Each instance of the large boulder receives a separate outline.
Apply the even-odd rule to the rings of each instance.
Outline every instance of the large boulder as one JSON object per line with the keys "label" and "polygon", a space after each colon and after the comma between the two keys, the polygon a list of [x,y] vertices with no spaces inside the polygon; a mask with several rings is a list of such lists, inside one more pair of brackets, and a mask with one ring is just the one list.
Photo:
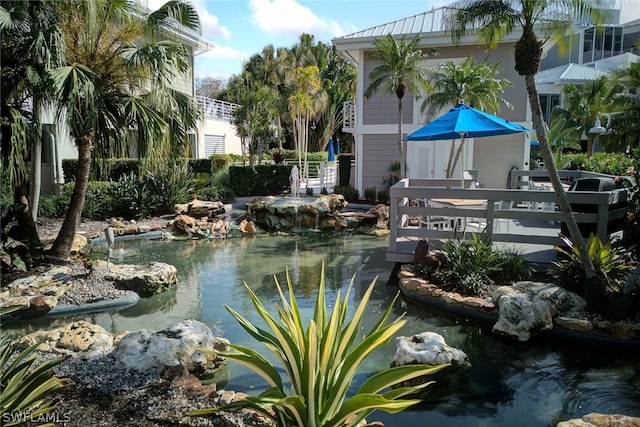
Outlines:
{"label": "large boulder", "polygon": [[195,199],[190,202],[183,204],[175,204],[174,209],[176,214],[180,215],[184,214],[194,218],[201,218],[205,217],[212,218],[218,215],[224,214],[225,212],[224,204],[219,201],[206,201]]}
{"label": "large boulder", "polygon": [[152,262],[146,265],[111,264],[108,269],[103,261],[94,265],[94,273],[103,272],[105,280],[111,280],[119,288],[133,291],[144,298],[161,293],[177,283],[177,270],[175,266],[169,264],[158,262]]}
{"label": "large boulder", "polygon": [[377,219],[376,227],[382,229],[387,229],[389,222],[389,207],[384,204],[379,204],[374,207],[370,209],[367,213],[374,215]]}
{"label": "large boulder", "polygon": [[128,333],[121,338],[113,352],[116,367],[120,369],[130,369],[142,373],[162,373],[168,368],[183,366],[188,372],[200,377],[217,369],[223,360],[214,354],[202,352],[198,348],[222,350],[227,349],[228,341],[214,337],[209,327],[199,321],[191,320],[186,320],[157,333],[144,329]]}
{"label": "large boulder", "polygon": [[57,266],[46,271],[28,276],[15,280],[2,289],[0,293],[0,307],[20,306],[24,307],[17,312],[13,313],[14,316],[22,318],[33,318],[41,316],[52,310],[58,304],[58,298],[64,294],[73,284],[73,278],[71,268],[67,266]]}
{"label": "large boulder", "polygon": [[85,359],[89,359],[106,355],[112,351],[113,347],[113,335],[109,332],[100,326],[83,321],[78,321],[50,331],[37,331],[25,336],[20,339],[20,346],[26,348],[36,343],[40,342],[38,349],[44,351]]}
{"label": "large boulder", "polygon": [[444,338],[439,334],[432,332],[425,332],[408,337],[402,336],[396,337],[396,352],[393,360],[391,364],[392,367],[413,364],[425,364],[432,365],[449,364],[460,367],[470,367],[471,365],[468,357],[464,351],[447,345]]}
{"label": "large boulder", "polygon": [[348,205],[343,195],[337,194],[321,195],[317,197],[277,197],[269,196],[256,199],[247,204],[246,214],[249,220],[255,221],[256,225],[269,230],[285,230],[300,227],[320,229],[325,228],[334,229],[343,226],[343,222],[335,219],[339,211]]}
{"label": "large boulder", "polygon": [[522,342],[526,341],[535,335],[553,328],[553,319],[557,317],[578,317],[582,315],[586,306],[585,302],[581,297],[574,293],[552,284],[526,281],[516,283],[511,286],[502,286],[494,291],[492,298],[498,307],[498,320],[493,327],[493,333],[506,336]]}

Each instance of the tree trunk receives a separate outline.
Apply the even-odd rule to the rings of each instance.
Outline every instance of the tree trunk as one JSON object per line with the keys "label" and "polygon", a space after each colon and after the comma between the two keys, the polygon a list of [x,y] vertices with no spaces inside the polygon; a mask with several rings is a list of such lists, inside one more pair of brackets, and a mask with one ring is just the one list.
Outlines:
{"label": "tree trunk", "polygon": [[39,119],[39,98],[34,97],[34,124],[35,134],[31,149],[31,157],[30,186],[29,199],[31,203],[30,210],[31,217],[33,221],[36,221],[38,217],[38,211],[41,186],[41,174],[42,152],[42,126]]}
{"label": "tree trunk", "polygon": [[405,168],[406,170],[405,163],[404,147],[403,134],[403,118],[402,97],[398,97],[399,104],[398,105],[399,118],[398,129],[398,146],[400,154],[400,179],[405,179]]}
{"label": "tree trunk", "polygon": [[[445,178],[449,179],[452,177],[453,173],[453,169],[455,165],[454,160],[453,162],[455,150],[455,143],[456,139],[451,141],[450,149],[450,153],[447,166]],[[457,155],[456,157],[456,163],[457,161]]]}
{"label": "tree trunk", "polygon": [[539,101],[539,97],[535,83],[535,75],[526,74],[525,77],[526,87],[532,112],[532,118],[541,153],[551,182],[553,186],[562,215],[564,221],[567,225],[572,241],[578,246],[588,282],[592,281],[597,278],[596,272],[591,259],[588,254],[584,240],[582,236],[563,187],[558,173],[551,148],[548,142]]}
{"label": "tree trunk", "polygon": [[[450,175],[448,178],[452,178],[455,170],[457,166],[457,163],[459,159],[462,152],[463,146],[463,142],[462,139],[456,151],[454,160],[453,160],[451,168]],[[464,178],[464,175],[460,178]]]}
{"label": "tree trunk", "polygon": [[72,194],[69,207],[60,231],[50,251],[51,255],[56,257],[65,259],[69,257],[75,234],[81,218],[89,180],[92,154],[92,136],[84,136],[76,139],[78,150],[78,158],[76,176],[76,180]]}
{"label": "tree trunk", "polygon": [[7,213],[2,219],[2,225],[3,231],[8,222],[17,221],[17,226],[9,229],[7,233],[9,237],[24,244],[26,248],[22,253],[18,252],[28,270],[32,267],[32,260],[34,256],[39,256],[39,252],[43,247],[30,211],[29,201],[27,197],[26,185],[22,184],[17,184],[14,189],[14,203]]}

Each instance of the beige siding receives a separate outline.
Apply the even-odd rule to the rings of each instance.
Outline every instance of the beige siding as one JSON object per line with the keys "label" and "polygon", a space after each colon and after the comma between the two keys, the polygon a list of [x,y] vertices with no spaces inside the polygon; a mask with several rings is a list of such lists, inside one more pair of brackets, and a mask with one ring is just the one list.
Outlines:
{"label": "beige siding", "polygon": [[524,170],[523,160],[525,156],[524,152],[525,148],[524,138],[524,134],[516,134],[512,135],[480,138],[474,138],[473,169],[478,169],[478,181],[483,188],[507,188],[508,175],[511,168],[515,166],[520,170]]}
{"label": "beige siding", "polygon": [[370,187],[382,188],[383,184],[383,179],[389,176],[391,172],[389,170],[392,162],[396,161],[400,162],[400,153],[398,149],[397,138],[393,135],[364,135],[363,140],[363,158],[361,164],[364,165],[362,180],[363,189]]}
{"label": "beige siding", "polygon": [[526,91],[522,90],[524,86],[524,78],[517,73],[514,68],[514,45],[511,43],[505,43],[500,45],[497,49],[488,51],[485,48],[477,46],[456,46],[438,47],[439,53],[438,58],[444,63],[453,58],[465,58],[469,55],[472,55],[476,63],[481,63],[486,57],[488,63],[500,62],[500,69],[502,70],[498,77],[506,78],[514,84],[514,87],[506,88],[502,96],[515,107],[511,110],[504,108],[496,114],[505,119],[513,121],[526,121],[527,102]]}
{"label": "beige siding", "polygon": [[[368,99],[364,97],[363,106],[363,124],[398,124],[398,99],[395,94],[386,94],[382,95],[382,90],[380,87],[377,92]],[[410,93],[406,93],[402,100],[403,114],[403,123],[407,124],[411,123],[413,115],[413,97]],[[371,81],[368,74],[380,63],[372,61],[367,54],[364,65],[365,86],[363,90],[367,90]]]}

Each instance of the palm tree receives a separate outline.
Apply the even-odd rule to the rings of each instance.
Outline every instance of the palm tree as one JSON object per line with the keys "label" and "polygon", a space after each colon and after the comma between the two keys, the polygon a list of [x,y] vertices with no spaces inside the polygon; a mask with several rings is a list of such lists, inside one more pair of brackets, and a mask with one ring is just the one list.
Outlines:
{"label": "palm tree", "polygon": [[572,118],[577,129],[586,135],[587,139],[587,152],[590,157],[593,153],[593,146],[596,135],[588,132],[594,125],[596,120],[601,120],[602,114],[614,111],[618,95],[622,92],[624,88],[621,83],[617,83],[605,76],[603,76],[595,80],[586,82],[579,88],[574,84],[568,84],[563,88],[561,105],[564,107],[557,109],[556,114],[564,118]]}
{"label": "palm tree", "polygon": [[[486,57],[480,64],[476,64],[473,58],[470,54],[462,63],[458,64],[450,61],[434,69],[429,69],[429,76],[431,83],[431,91],[426,95],[420,110],[427,113],[428,117],[432,117],[443,108],[456,106],[461,99],[473,107],[496,115],[502,107],[513,108],[511,104],[499,95],[504,92],[504,88],[514,85],[507,79],[498,77],[500,62],[488,64]],[[446,171],[447,178],[451,178],[462,150],[462,144],[458,147],[454,159],[455,140],[452,140],[449,159]]]}
{"label": "palm tree", "polygon": [[[597,276],[561,182],[546,133],[535,78],[539,68],[545,43],[556,43],[561,53],[566,51],[567,36],[576,16],[599,25],[602,21],[601,0],[460,0],[451,16],[449,26],[452,30],[452,40],[458,45],[464,36],[471,32],[475,33],[482,44],[495,48],[506,35],[518,30],[522,32],[515,46],[515,70],[524,77],[535,130],[543,159],[558,200],[558,204],[571,235],[577,244],[584,264],[587,281],[585,285],[585,294],[591,303],[598,303],[596,295],[604,291],[597,283]],[[543,39],[538,38],[536,31],[543,33]]]}
{"label": "palm tree", "polygon": [[185,46],[171,38],[171,30],[178,24],[194,30],[200,29],[198,16],[191,4],[178,0],[172,0],[154,12],[140,9],[135,2],[125,2],[118,0],[84,0],[59,3],[62,30],[67,42],[67,65],[50,70],[59,103],[58,116],[65,119],[78,151],[77,176],[68,211],[58,236],[51,250],[52,255],[64,258],[68,257],[75,232],[82,213],[93,155],[109,158],[112,152],[120,152],[133,141],[137,144],[140,157],[150,168],[162,158],[183,156],[189,146],[188,131],[195,128],[200,112],[192,97],[171,87],[171,82],[184,76],[190,69],[190,62]]}
{"label": "palm tree", "polygon": [[2,46],[0,50],[2,69],[2,87],[0,91],[2,100],[2,163],[9,171],[10,184],[13,189],[14,203],[14,215],[18,222],[21,234],[28,238],[24,239],[32,251],[40,244],[34,222],[37,218],[41,181],[42,128],[41,123],[41,110],[51,103],[51,92],[47,73],[50,68],[61,63],[64,52],[60,33],[56,24],[55,2],[50,1],[32,2],[15,2],[1,1],[0,6],[0,27]]}
{"label": "palm tree", "polygon": [[407,90],[417,98],[428,89],[428,82],[427,69],[421,64],[426,58],[437,54],[437,50],[419,48],[420,37],[417,33],[408,43],[404,37],[398,40],[390,33],[385,36],[374,40],[376,50],[371,53],[371,58],[382,63],[372,70],[369,76],[371,81],[365,93],[365,97],[370,98],[378,89],[382,89],[382,95],[395,93],[398,99],[398,146],[400,154],[400,179],[404,178],[406,161],[404,152],[403,129],[403,113],[402,102]]}
{"label": "palm tree", "polygon": [[[617,73],[617,77],[627,90],[617,98],[617,103],[616,114],[611,115],[611,129],[615,137],[614,141],[608,140],[608,148],[626,149],[628,147],[635,147],[640,148],[640,63],[633,63],[630,67]],[[640,41],[634,44],[640,46]]]}

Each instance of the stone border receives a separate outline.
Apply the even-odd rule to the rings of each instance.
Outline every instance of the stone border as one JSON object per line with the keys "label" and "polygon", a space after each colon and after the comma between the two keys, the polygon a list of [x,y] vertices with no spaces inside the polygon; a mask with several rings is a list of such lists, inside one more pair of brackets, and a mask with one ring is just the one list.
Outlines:
{"label": "stone border", "polygon": [[[419,277],[403,264],[398,273],[398,285],[403,295],[412,301],[461,315],[467,316],[486,325],[494,325],[498,319],[498,308],[490,298],[485,299],[473,297],[466,297],[454,292],[447,292]],[[616,347],[640,349],[640,325],[624,322],[618,322],[595,318],[591,320],[593,330],[587,331],[572,328],[570,318],[554,318],[553,328],[537,337],[547,336],[553,338],[568,339],[586,344],[604,345]]]}

